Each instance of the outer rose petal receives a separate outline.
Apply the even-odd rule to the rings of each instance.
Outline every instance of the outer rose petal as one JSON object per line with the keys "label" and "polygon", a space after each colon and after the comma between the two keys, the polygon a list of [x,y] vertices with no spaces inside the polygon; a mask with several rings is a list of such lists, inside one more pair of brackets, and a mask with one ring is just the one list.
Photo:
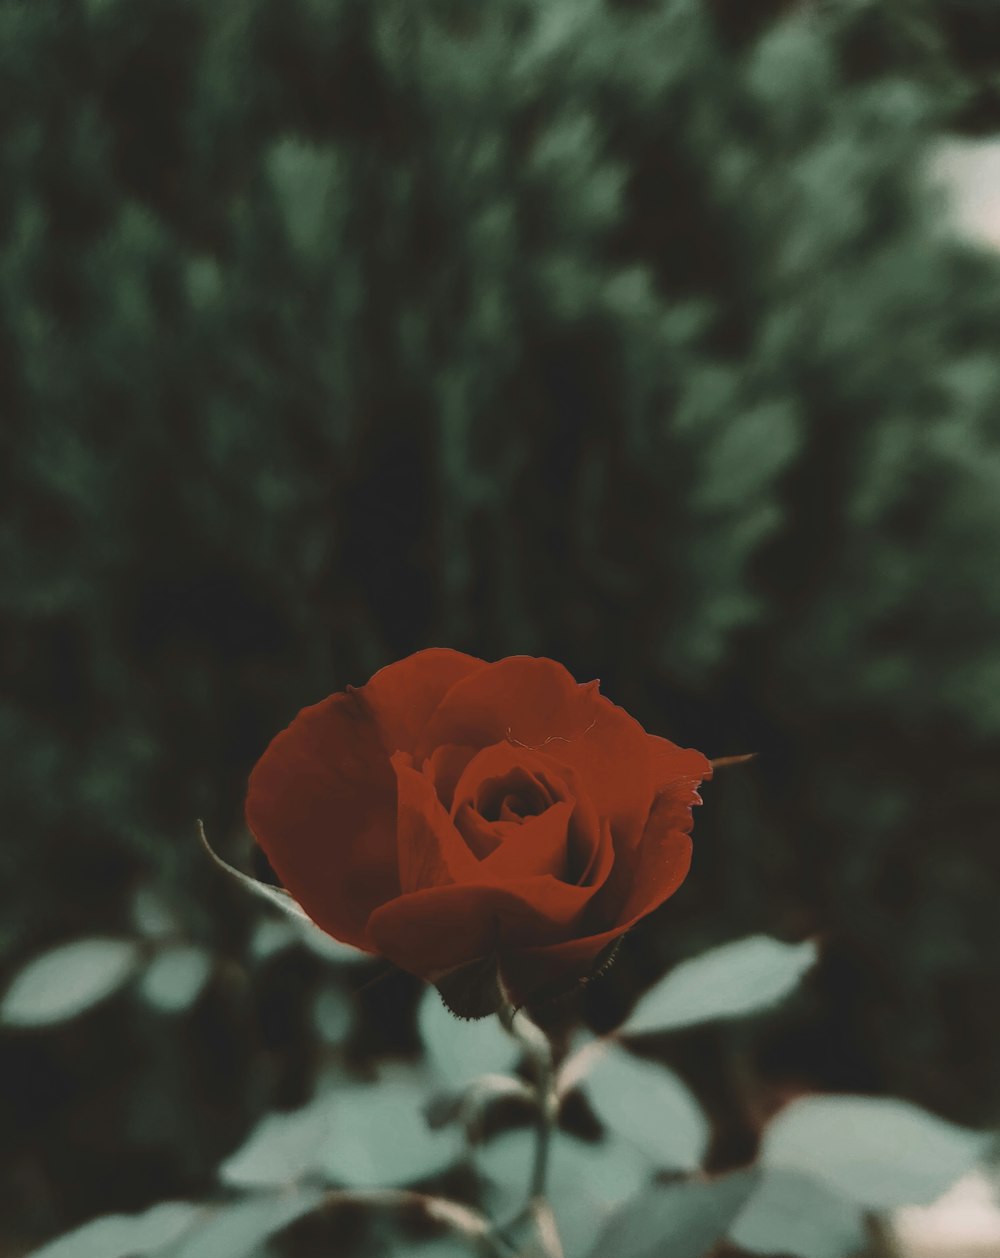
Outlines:
{"label": "outer rose petal", "polygon": [[689,835],[683,831],[663,826],[670,808],[669,802],[663,810],[652,816],[641,846],[629,893],[615,925],[598,933],[546,946],[519,949],[502,960],[503,978],[516,999],[525,1001],[534,993],[564,980],[568,982],[585,974],[588,967],[607,946],[668,899],[682,884],[690,868],[692,845]]}
{"label": "outer rose petal", "polygon": [[[650,735],[649,740],[654,778],[658,792],[668,791],[680,806],[701,803],[698,791],[699,785],[713,776],[712,763],[700,751],[681,747],[664,738]],[[687,784],[687,791],[682,784]]]}
{"label": "outer rose petal", "polygon": [[429,648],[386,666],[376,672],[367,684],[357,690],[372,712],[382,732],[384,746],[389,755],[398,750],[412,752],[424,728],[438,705],[454,684],[488,666],[484,661],[449,648]]}
{"label": "outer rose petal", "polygon": [[395,780],[374,718],[355,693],[338,693],[300,712],[272,741],[250,775],[246,807],[246,822],[286,888],[315,922],[334,937],[363,948],[367,947],[365,929],[371,910],[400,893],[397,869]]}
{"label": "outer rose petal", "polygon": [[568,938],[594,891],[590,888],[572,886],[547,875],[500,882],[494,885],[483,882],[434,887],[402,896],[378,908],[368,922],[368,948],[377,951],[408,972],[430,980],[496,951],[543,945]]}
{"label": "outer rose petal", "polygon": [[455,684],[438,706],[417,744],[417,758],[428,755],[441,743],[458,743],[481,747],[506,742],[524,745],[576,770],[599,814],[611,820],[613,832],[638,837],[655,792],[648,735],[630,715],[598,694],[598,684],[578,685],[562,664],[546,658],[513,656],[483,667]]}

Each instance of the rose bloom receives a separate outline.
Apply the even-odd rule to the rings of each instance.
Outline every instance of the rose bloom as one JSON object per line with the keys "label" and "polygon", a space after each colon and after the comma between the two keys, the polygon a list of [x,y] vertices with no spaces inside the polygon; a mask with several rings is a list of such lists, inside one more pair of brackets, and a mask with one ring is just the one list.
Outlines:
{"label": "rose bloom", "polygon": [[[585,978],[603,951],[676,891],[689,871],[693,804],[701,803],[696,788],[713,772],[706,756],[645,732],[638,722],[599,693],[599,683],[577,684],[563,666],[549,659],[515,655],[492,664],[450,649],[427,649],[379,670],[366,685],[337,693],[302,711],[270,744],[250,776],[246,810],[248,825],[287,890],[316,924],[337,939],[383,957],[446,990],[449,976],[489,969],[518,1003]],[[459,1012],[487,1012],[461,996]]]}

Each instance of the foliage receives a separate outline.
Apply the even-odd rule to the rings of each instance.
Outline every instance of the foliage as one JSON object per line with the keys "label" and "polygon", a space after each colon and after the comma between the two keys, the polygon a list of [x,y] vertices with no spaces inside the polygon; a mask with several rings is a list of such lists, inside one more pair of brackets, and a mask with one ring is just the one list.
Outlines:
{"label": "foliage", "polygon": [[[677,1258],[703,1258],[726,1236],[751,1253],[783,1252],[806,1258],[840,1258],[856,1251],[862,1243],[864,1211],[927,1201],[939,1195],[986,1153],[986,1139],[897,1100],[839,1096],[800,1099],[781,1110],[765,1129],[757,1165],[709,1178],[702,1173],[710,1127],[695,1097],[663,1066],[633,1059],[612,1041],[588,1043],[563,1064],[558,1095],[564,1109],[570,1085],[582,1087],[603,1131],[587,1142],[557,1127],[549,1150],[548,1197],[565,1258],[600,1258],[612,1247],[625,1258],[649,1258],[667,1248]],[[265,1239],[290,1238],[296,1221],[352,1206],[383,1212],[409,1206],[452,1229],[453,1239],[488,1255],[510,1251],[493,1240],[509,1234],[524,1196],[536,1138],[533,1128],[507,1127],[487,1140],[458,1145],[453,1122],[432,1122],[421,1094],[465,1075],[463,1093],[501,1103],[510,1092],[480,1086],[500,1076],[465,1073],[479,1056],[483,1065],[512,1065],[515,1055],[497,1020],[463,1023],[453,1020],[430,988],[418,1017],[426,1059],[421,1070],[392,1072],[361,1086],[333,1065],[310,1101],[294,1111],[267,1114],[243,1146],[217,1169],[220,1184],[247,1194],[234,1201],[163,1203],[137,1215],[98,1218],[36,1252],[34,1258],[132,1255],[220,1254],[227,1258],[254,1258]],[[727,992],[736,1017],[772,1008],[778,985],[789,986],[787,954],[757,936],[687,963],[716,976],[718,999],[706,1017],[724,1015]],[[478,1208],[429,1192],[393,1191],[391,1185],[431,1186],[449,1166],[462,1160],[473,1169]],[[643,1001],[671,1024],[674,1003],[684,1008],[684,989],[668,974]],[[756,1002],[725,973],[746,976],[751,967],[756,973]],[[665,1168],[676,1173],[667,1184],[654,1176]],[[542,1253],[557,1252],[540,1237]]]}

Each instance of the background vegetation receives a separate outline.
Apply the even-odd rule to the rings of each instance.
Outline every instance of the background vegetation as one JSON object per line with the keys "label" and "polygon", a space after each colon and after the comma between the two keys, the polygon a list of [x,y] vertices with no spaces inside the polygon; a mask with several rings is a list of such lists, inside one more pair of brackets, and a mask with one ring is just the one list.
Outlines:
{"label": "background vegetation", "polygon": [[[585,1016],[607,1027],[670,962],[748,931],[826,938],[826,961],[790,1013],[754,1032],[694,1031],[670,1050],[720,1121],[716,1160],[733,1165],[752,1150],[756,1114],[783,1087],[890,1091],[975,1125],[1000,1119],[996,806],[1000,719],[1000,358],[1000,263],[950,235],[926,166],[941,132],[1000,128],[1000,10],[989,0],[747,4],[733,0],[241,0],[5,0],[0,6],[0,430],[3,845],[0,849],[0,969],[5,978],[56,943],[98,934],[181,941],[199,951],[163,999],[121,994],[63,1027],[0,1037],[0,1214],[12,1251],[93,1215],[210,1188],[213,1170],[264,1110],[308,1097],[326,1033],[355,1064],[417,1052],[415,984],[398,976],[333,1000],[321,959],[267,935],[263,911],[225,884],[193,841],[196,816],[235,863],[252,860],[240,813],[246,775],[270,737],[304,705],[423,645],[448,644],[490,658],[516,652],[553,655],[664,735],[717,756],[757,750],[755,765],[719,775],[698,818],[696,868],[681,895],[629,940],[615,969],[585,995]],[[354,1012],[335,1034],[328,1021],[345,1000]]]}

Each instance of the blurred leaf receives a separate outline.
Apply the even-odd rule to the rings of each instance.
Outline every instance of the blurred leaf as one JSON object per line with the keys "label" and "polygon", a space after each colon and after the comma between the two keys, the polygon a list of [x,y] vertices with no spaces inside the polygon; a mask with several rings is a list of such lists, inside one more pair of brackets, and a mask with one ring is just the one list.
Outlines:
{"label": "blurred leaf", "polygon": [[768,1168],[780,1168],[812,1175],[856,1203],[875,1209],[930,1202],[943,1192],[985,1153],[988,1138],[977,1132],[957,1127],[905,1101],[852,1095],[802,1098],[782,1109],[765,1130],[760,1162]]}
{"label": "blurred leaf", "polygon": [[626,1204],[610,1219],[589,1258],[604,1258],[611,1254],[621,1258],[702,1258],[724,1234],[754,1188],[755,1176],[748,1172],[740,1172],[709,1180],[692,1180],[666,1185],[652,1185]]}
{"label": "blurred leaf", "polygon": [[614,1132],[640,1149],[660,1168],[692,1170],[700,1167],[709,1142],[709,1125],[698,1103],[684,1083],[664,1066],[640,1060],[610,1042],[603,1053],[597,1054],[584,1079],[586,1094],[601,1121]]}
{"label": "blurred leaf", "polygon": [[388,1251],[393,1258],[475,1258],[481,1251],[475,1248],[472,1241],[453,1236],[444,1236],[427,1241],[419,1242],[410,1237],[403,1238]]}
{"label": "blurred leaf", "polygon": [[769,1008],[792,992],[817,958],[816,945],[811,941],[790,945],[762,934],[721,946],[676,967],[642,998],[618,1033],[624,1035],[662,1032],[712,1020],[739,1017]]}
{"label": "blurred leaf", "polygon": [[204,1207],[186,1202],[163,1202],[141,1213],[132,1215],[118,1214],[96,1219],[32,1252],[29,1258],[133,1258],[137,1255],[146,1255],[175,1241],[191,1228],[195,1220],[204,1213]]}
{"label": "blurred leaf", "polygon": [[313,1024],[319,1037],[323,1043],[330,1045],[341,1045],[348,1038],[354,1025],[355,1007],[348,993],[339,987],[327,986],[318,992],[313,1004]]}
{"label": "blurred leaf", "polygon": [[455,1121],[462,1121],[468,1140],[477,1141],[481,1136],[484,1118],[492,1104],[503,1099],[515,1099],[530,1103],[534,1102],[534,1090],[519,1078],[507,1075],[491,1074],[477,1077],[462,1090],[455,1092],[450,1091],[433,1097],[423,1110],[431,1127],[439,1127]]}
{"label": "blurred leaf", "polygon": [[305,258],[312,258],[336,241],[337,222],[333,207],[333,199],[343,179],[341,168],[342,159],[336,150],[312,145],[297,139],[286,137],[274,143],[267,157],[267,162],[275,190],[284,215],[287,233],[294,248]]}
{"label": "blurred leaf", "polygon": [[244,1144],[219,1166],[218,1175],[223,1182],[238,1187],[276,1187],[289,1184],[301,1176],[316,1170],[320,1162],[320,1152],[330,1132],[332,1098],[328,1092],[306,1105],[286,1113],[277,1112],[266,1115],[254,1129]]}
{"label": "blurred leaf", "polygon": [[143,976],[141,990],[144,997],[150,1004],[166,1013],[176,1013],[188,1008],[197,1000],[211,974],[212,964],[210,956],[202,949],[192,945],[178,945],[166,948],[154,957]]}
{"label": "blurred leaf", "polygon": [[479,1075],[508,1073],[516,1066],[521,1052],[515,1040],[505,1031],[495,1016],[474,1021],[460,1020],[450,1013],[433,987],[427,987],[418,1009],[418,1029],[427,1053],[430,1066],[441,1079],[457,1089]]}
{"label": "blurred leaf", "polygon": [[124,984],[132,974],[139,960],[140,950],[135,941],[107,938],[90,938],[59,946],[30,962],[16,977],[0,1003],[0,1021],[8,1025],[25,1027],[49,1025],[74,1017],[107,997]]}
{"label": "blurred leaf", "polygon": [[261,1247],[268,1238],[318,1206],[323,1200],[322,1192],[297,1191],[269,1197],[258,1197],[216,1208],[204,1225],[189,1232],[178,1247],[170,1252],[170,1258],[258,1258]]}
{"label": "blurred leaf", "polygon": [[214,863],[249,891],[281,909],[291,921],[295,922],[299,930],[299,939],[324,958],[342,963],[350,963],[372,961],[372,955],[335,939],[328,935],[315,924],[287,891],[263,882],[240,871],[220,857],[209,844],[203,825],[198,821],[199,840]]}
{"label": "blurred leaf", "polygon": [[[552,1145],[547,1195],[554,1211],[567,1258],[579,1258],[591,1248],[595,1234],[615,1208],[649,1182],[653,1169],[648,1159],[616,1138],[590,1144],[557,1132]],[[523,1205],[532,1163],[535,1137],[532,1130],[520,1129],[491,1140],[477,1157],[477,1165],[490,1182],[489,1202],[493,1217],[505,1217]]]}
{"label": "blurred leaf", "polygon": [[144,936],[155,939],[178,934],[180,927],[176,915],[154,889],[146,885],[137,889],[134,895],[131,908],[132,921],[136,929]]}
{"label": "blurred leaf", "polygon": [[792,1171],[771,1170],[760,1175],[756,1188],[728,1232],[728,1238],[744,1249],[753,1253],[770,1254],[778,1252],[793,1254],[803,1258],[841,1258],[864,1246],[865,1235],[862,1212],[857,1205],[830,1191],[811,1177]]}
{"label": "blurred leaf", "polygon": [[460,1146],[453,1130],[433,1131],[422,1114],[427,1095],[418,1078],[391,1077],[370,1085],[357,1085],[337,1091],[331,1099],[329,1133],[318,1156],[318,1166],[333,1180],[354,1187],[407,1184],[441,1171],[458,1157]]}

